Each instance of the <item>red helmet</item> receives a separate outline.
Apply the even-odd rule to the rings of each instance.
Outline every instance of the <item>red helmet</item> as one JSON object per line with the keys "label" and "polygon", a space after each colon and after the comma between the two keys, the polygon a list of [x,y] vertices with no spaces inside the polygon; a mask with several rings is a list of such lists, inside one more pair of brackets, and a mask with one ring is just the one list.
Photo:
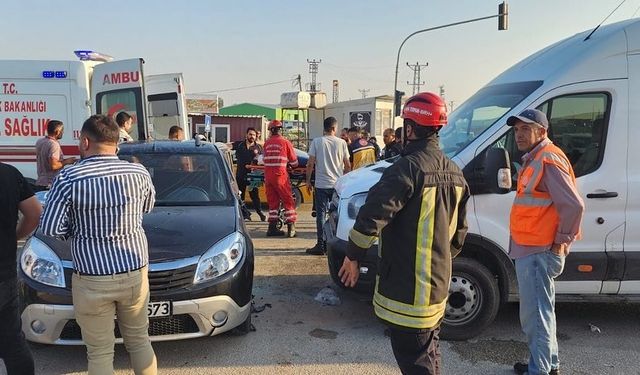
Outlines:
{"label": "red helmet", "polygon": [[446,125],[447,121],[446,105],[442,98],[434,93],[427,92],[423,92],[415,95],[408,99],[405,104],[403,109],[402,116],[405,119],[410,119],[420,126],[427,126],[434,127]]}
{"label": "red helmet", "polygon": [[268,124],[268,129],[270,130],[274,128],[282,128],[283,125],[282,124],[279,120],[271,120]]}

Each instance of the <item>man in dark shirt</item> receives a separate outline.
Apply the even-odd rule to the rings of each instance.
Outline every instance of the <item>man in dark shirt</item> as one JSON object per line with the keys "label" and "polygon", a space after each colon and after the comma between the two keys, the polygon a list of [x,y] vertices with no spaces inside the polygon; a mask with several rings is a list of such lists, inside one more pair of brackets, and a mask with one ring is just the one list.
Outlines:
{"label": "man in dark shirt", "polygon": [[[231,148],[236,151],[237,164],[236,179],[241,196],[241,201],[244,202],[245,195],[245,191],[247,187],[247,175],[251,170],[245,166],[254,164],[258,156],[263,153],[263,149],[261,145],[257,143],[257,132],[255,128],[251,127],[246,130],[246,137],[244,141],[234,142]],[[262,222],[266,220],[266,216],[261,212],[261,203],[259,195],[258,188],[252,188],[249,192],[254,208]],[[250,220],[250,213],[247,218]]]}
{"label": "man in dark shirt", "polygon": [[383,136],[383,141],[385,145],[383,159],[387,159],[401,154],[402,150],[402,146],[396,138],[394,130],[392,128],[384,129]]}
{"label": "man in dark shirt", "polygon": [[[4,362],[8,374],[34,374],[34,362],[29,348],[22,332],[18,297],[16,263],[17,259],[17,240],[27,237],[37,226],[42,209],[40,204],[35,197],[29,185],[17,169],[6,164],[0,163],[0,320],[2,324],[0,331],[0,357]],[[22,218],[18,223],[18,210],[23,214]]]}

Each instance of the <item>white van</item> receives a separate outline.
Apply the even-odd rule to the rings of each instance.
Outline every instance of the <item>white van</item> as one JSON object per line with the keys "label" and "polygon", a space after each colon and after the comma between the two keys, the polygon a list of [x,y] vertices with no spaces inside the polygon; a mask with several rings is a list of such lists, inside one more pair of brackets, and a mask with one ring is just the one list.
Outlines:
{"label": "white van", "polygon": [[[501,303],[518,300],[514,265],[507,255],[509,239],[509,213],[516,191],[506,190],[505,194],[494,194],[497,177],[494,168],[486,168],[488,150],[505,149],[510,156],[512,177],[516,177],[521,155],[517,150],[512,133],[505,120],[527,108],[537,108],[546,113],[550,122],[549,136],[571,160],[586,207],[582,230],[583,238],[573,245],[563,273],[556,283],[558,301],[638,301],[640,296],[640,166],[640,125],[640,20],[630,20],[602,27],[586,40],[590,30],[554,44],[530,56],[497,77],[450,114],[448,124],[440,133],[442,150],[462,168],[472,193],[468,208],[469,233],[463,251],[454,261],[452,280],[442,335],[450,339],[466,339],[477,334],[493,321]],[[349,231],[370,187],[375,184],[389,163],[384,161],[346,175],[338,182],[329,220],[324,229],[331,273],[338,284],[337,271],[342,263]],[[370,249],[362,265],[358,290],[372,292],[378,250]]]}
{"label": "white van", "polygon": [[[0,161],[16,166],[30,180],[36,179],[35,142],[46,134],[47,121],[55,119],[65,123],[65,133],[60,142],[64,156],[77,156],[79,152],[77,145],[82,124],[92,114],[105,114],[113,116],[122,111],[128,112],[135,119],[131,133],[134,140],[150,138],[168,139],[168,126],[180,125],[188,135],[182,75],[178,74],[145,77],[143,70],[144,61],[140,58],[116,61],[109,61],[109,57],[89,51],[76,51],[80,61],[4,60],[0,60]],[[160,124],[155,132],[152,120]],[[176,110],[166,110],[171,102]],[[148,114],[155,116],[147,118]]]}

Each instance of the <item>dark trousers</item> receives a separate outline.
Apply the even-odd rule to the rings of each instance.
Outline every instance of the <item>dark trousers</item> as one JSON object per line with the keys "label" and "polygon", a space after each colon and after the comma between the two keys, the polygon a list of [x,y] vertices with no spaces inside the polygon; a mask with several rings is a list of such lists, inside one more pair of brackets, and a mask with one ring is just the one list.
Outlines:
{"label": "dark trousers", "polygon": [[390,335],[393,352],[401,372],[406,375],[422,375],[426,374],[433,375],[440,375],[440,369],[439,330],[439,327],[433,330],[421,333],[413,333],[399,330],[394,328],[390,328]]}
{"label": "dark trousers", "polygon": [[32,355],[21,329],[21,324],[18,295],[16,281],[15,277],[5,281],[0,281],[0,321],[2,325],[2,329],[0,329],[0,358],[3,359],[8,375],[29,375],[34,374],[34,363]]}
{"label": "dark trousers", "polygon": [[[257,214],[261,212],[261,203],[259,195],[258,188],[254,188],[249,191],[253,206]],[[247,186],[246,175],[237,175],[236,177],[238,188],[240,192],[241,196],[241,201],[244,202],[245,197],[245,193]]]}
{"label": "dark trousers", "polygon": [[316,217],[317,237],[318,244],[322,244],[322,228],[326,221],[330,202],[334,193],[335,189],[330,189],[314,188],[314,201],[316,213]]}

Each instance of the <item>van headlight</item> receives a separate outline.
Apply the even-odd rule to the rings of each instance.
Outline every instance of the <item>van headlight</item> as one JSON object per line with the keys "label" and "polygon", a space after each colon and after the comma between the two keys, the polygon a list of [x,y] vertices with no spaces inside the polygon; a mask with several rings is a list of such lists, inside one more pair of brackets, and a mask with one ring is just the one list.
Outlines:
{"label": "van headlight", "polygon": [[366,200],[367,193],[362,193],[354,195],[350,198],[347,204],[347,214],[350,219],[356,219],[357,216],[360,209],[364,204]]}
{"label": "van headlight", "polygon": [[245,252],[246,244],[245,238],[238,232],[234,232],[217,243],[206,252],[199,260],[194,279],[194,284],[212,280],[226,273],[234,268],[241,260]]}
{"label": "van headlight", "polygon": [[60,259],[44,242],[32,236],[26,243],[20,259],[20,265],[22,270],[26,276],[35,281],[44,284],[56,287],[65,288],[64,270]]}

